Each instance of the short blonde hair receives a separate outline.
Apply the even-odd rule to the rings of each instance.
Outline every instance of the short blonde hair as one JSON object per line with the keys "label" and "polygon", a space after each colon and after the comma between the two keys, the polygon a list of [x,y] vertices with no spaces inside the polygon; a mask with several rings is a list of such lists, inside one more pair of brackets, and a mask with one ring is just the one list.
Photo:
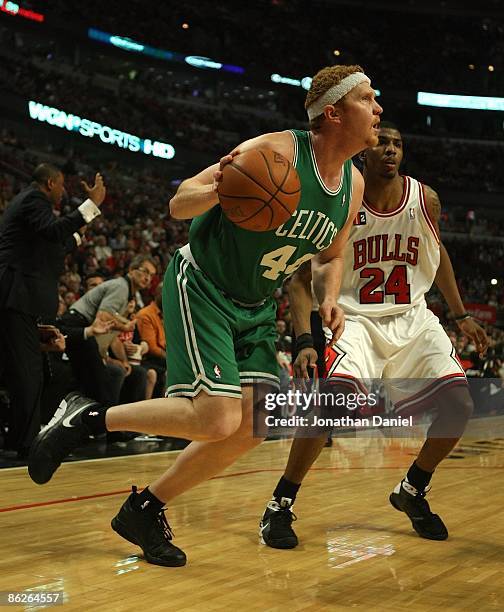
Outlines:
{"label": "short blonde hair", "polygon": [[[358,65],[336,65],[322,68],[313,78],[311,86],[307,93],[304,105],[306,109],[329,89],[333,86],[338,84],[345,78],[353,73],[364,72],[363,68]],[[324,116],[322,113],[310,121],[310,129],[314,131],[320,129]]]}

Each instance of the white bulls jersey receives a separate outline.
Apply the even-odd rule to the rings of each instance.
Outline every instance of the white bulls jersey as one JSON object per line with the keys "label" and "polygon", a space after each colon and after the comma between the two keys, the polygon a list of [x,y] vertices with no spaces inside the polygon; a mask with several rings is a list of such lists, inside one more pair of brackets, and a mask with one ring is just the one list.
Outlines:
{"label": "white bulls jersey", "polygon": [[372,204],[364,200],[355,220],[346,248],[344,270],[339,303],[346,313],[374,317],[381,317],[405,312],[424,301],[424,296],[433,283],[440,261],[439,240],[426,208],[423,187],[417,180],[403,175],[403,194],[398,207],[394,211],[382,212],[375,209]]}

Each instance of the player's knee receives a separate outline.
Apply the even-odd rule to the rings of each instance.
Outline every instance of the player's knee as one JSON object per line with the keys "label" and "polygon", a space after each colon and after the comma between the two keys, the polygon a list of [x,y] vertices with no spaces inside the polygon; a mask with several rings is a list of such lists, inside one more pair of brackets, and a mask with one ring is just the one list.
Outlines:
{"label": "player's knee", "polygon": [[157,381],[157,372],[153,369],[148,369],[147,372],[147,379],[151,384],[155,384]]}
{"label": "player's knee", "polygon": [[242,419],[241,405],[241,401],[238,399],[219,397],[212,397],[210,398],[205,398],[204,404],[199,406],[200,415],[203,422],[202,427],[208,440],[216,441],[225,439],[233,435],[240,427]]}
{"label": "player's knee", "polygon": [[232,413],[219,417],[218,419],[207,424],[206,431],[210,440],[216,441],[228,438],[234,434],[239,428],[242,416]]}
{"label": "player's knee", "polygon": [[458,386],[447,391],[441,404],[447,412],[448,411],[453,422],[461,422],[466,423],[472,415],[474,410],[474,405],[471,396],[467,387]]}

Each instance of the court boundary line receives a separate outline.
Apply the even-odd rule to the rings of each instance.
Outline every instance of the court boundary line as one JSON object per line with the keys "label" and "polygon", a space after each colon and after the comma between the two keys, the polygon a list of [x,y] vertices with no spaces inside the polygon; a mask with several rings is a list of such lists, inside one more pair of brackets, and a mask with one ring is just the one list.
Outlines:
{"label": "court boundary line", "polygon": [[[7,507],[0,507],[0,513],[23,510],[72,502],[84,501],[129,493],[132,489],[128,488],[123,490],[93,494],[89,495],[58,499]],[[285,468],[259,468],[226,474],[222,474],[212,477],[209,481],[213,480],[261,473],[276,472],[284,472]],[[314,467],[309,471],[324,471],[328,472],[332,471],[355,470],[369,470],[369,467],[347,467],[343,468],[333,467]],[[474,466],[470,467],[462,466],[454,466],[449,469],[503,469],[503,466]],[[379,470],[388,469],[406,469],[408,465],[402,466],[381,466],[373,469]],[[138,488],[139,492],[144,488]]]}

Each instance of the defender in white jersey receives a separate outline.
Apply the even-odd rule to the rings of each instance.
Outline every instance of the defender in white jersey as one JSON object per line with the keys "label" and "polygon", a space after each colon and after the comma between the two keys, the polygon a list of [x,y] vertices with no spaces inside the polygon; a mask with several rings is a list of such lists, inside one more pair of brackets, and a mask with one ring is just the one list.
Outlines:
{"label": "defender in white jersey", "polygon": [[[404,379],[406,384],[390,384],[389,389],[396,410],[405,416],[425,409],[425,401],[437,387],[466,383],[465,374],[450,340],[434,314],[427,308],[424,296],[433,284],[440,264],[440,244],[436,220],[427,209],[425,187],[419,181],[407,176],[398,176],[402,193],[397,207],[387,211],[379,210],[365,197],[354,223],[345,254],[345,264],[339,301],[345,312],[346,320],[345,332],[338,342],[326,350],[327,378],[362,389],[362,379]],[[421,381],[415,386],[411,379],[429,379],[432,384],[424,385]],[[464,317],[463,306],[457,302],[454,306]]]}
{"label": "defender in white jersey", "polygon": [[[472,410],[472,401],[467,387],[465,375],[449,339],[435,315],[427,308],[424,296],[434,281],[445,298],[461,330],[472,339],[480,353],[486,352],[488,341],[485,332],[465,311],[457,287],[449,256],[439,239],[440,202],[435,191],[412,178],[398,174],[403,155],[401,134],[394,125],[381,122],[379,144],[365,152],[365,190],[363,203],[355,219],[346,248],[338,302],[345,312],[345,331],[334,344],[329,333],[326,351],[326,378],[335,392],[366,391],[366,379],[387,379],[396,410],[403,415],[434,408],[436,412],[423,446],[405,477],[390,496],[391,505],[408,515],[419,536],[435,540],[445,540],[449,534],[442,520],[431,512],[425,494],[434,470],[455,446],[463,432]],[[293,442],[286,471],[278,483],[261,521],[261,533],[264,543],[276,548],[294,548],[299,541],[291,526],[294,517],[291,509],[301,482],[323,447],[327,437],[323,435],[318,438],[297,438]],[[295,363],[296,376],[308,379],[308,369],[316,363],[316,353],[310,346],[309,314],[311,309],[311,295],[306,290],[306,278],[311,272],[306,265],[292,281],[289,292],[292,300],[291,312],[297,337],[304,342]]]}

